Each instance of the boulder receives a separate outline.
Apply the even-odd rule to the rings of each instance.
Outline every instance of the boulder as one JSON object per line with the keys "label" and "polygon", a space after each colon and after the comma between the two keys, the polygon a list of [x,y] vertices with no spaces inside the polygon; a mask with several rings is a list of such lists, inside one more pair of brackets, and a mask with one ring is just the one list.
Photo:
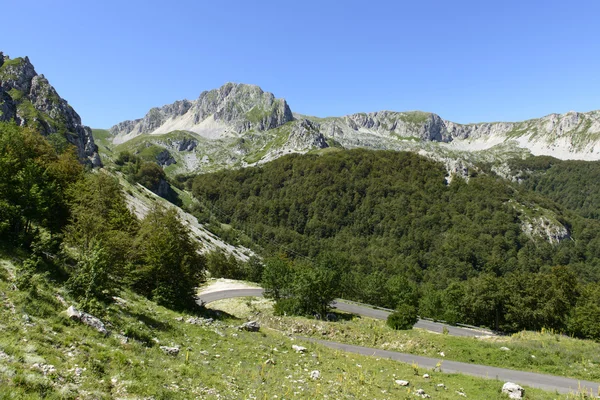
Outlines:
{"label": "boulder", "polygon": [[239,327],[240,331],[241,330],[252,332],[258,332],[260,329],[260,323],[259,325],[258,321],[248,321],[250,322],[246,322]]}
{"label": "boulder", "polygon": [[522,399],[525,393],[525,390],[520,386],[514,383],[511,382],[507,382],[503,385],[502,389],[502,393],[508,394],[509,398],[512,399]]}
{"label": "boulder", "polygon": [[108,331],[105,326],[103,322],[99,319],[90,314],[77,310],[74,306],[70,306],[66,311],[68,317],[73,320],[78,321],[93,328],[104,335],[108,335]]}
{"label": "boulder", "polygon": [[177,356],[179,354],[180,350],[179,346],[172,346],[174,347],[166,346],[160,346],[160,348],[165,354],[173,356]]}

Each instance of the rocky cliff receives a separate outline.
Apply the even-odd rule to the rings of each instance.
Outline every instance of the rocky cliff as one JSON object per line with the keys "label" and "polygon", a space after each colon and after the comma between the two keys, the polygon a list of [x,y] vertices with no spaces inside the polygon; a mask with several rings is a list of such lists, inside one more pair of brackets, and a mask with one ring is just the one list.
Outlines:
{"label": "rocky cliff", "polygon": [[71,143],[76,146],[80,159],[85,163],[94,166],[102,166],[101,161],[90,128],[82,125],[80,117],[69,104],[66,100],[62,99],[44,76],[37,74],[28,57],[11,59],[0,51],[0,121],[15,121],[18,125],[35,127],[44,135],[59,134],[63,136]]}
{"label": "rocky cliff", "polygon": [[415,112],[399,112],[383,111],[371,113],[360,113],[338,118],[328,118],[321,124],[325,135],[334,138],[341,144],[356,147],[372,147],[386,149],[390,148],[389,139],[410,140],[448,144],[452,148],[469,151],[487,149],[499,144],[512,141],[536,155],[550,155],[562,159],[582,159],[595,160],[600,159],[600,110],[586,113],[570,112],[563,114],[552,114],[541,118],[518,122],[505,122],[461,124],[446,120],[433,113]]}

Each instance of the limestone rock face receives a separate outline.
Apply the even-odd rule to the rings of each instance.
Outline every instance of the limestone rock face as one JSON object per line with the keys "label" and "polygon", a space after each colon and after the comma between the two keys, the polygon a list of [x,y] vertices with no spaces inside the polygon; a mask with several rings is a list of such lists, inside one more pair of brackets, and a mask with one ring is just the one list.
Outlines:
{"label": "limestone rock face", "polygon": [[31,126],[37,129],[45,136],[55,133],[61,134],[72,144],[76,146],[79,157],[84,163],[94,166],[102,165],[90,128],[82,124],[80,117],[69,104],[66,100],[62,99],[44,76],[37,74],[28,57],[11,59],[0,52],[0,58],[2,62],[0,66],[0,121],[8,121],[13,120],[21,126]]}

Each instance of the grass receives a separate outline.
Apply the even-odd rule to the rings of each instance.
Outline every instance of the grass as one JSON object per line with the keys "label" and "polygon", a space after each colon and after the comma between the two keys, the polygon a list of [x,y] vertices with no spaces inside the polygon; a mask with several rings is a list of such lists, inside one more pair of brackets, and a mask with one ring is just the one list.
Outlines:
{"label": "grass", "polygon": [[[478,338],[458,337],[433,333],[420,329],[415,329],[404,331],[394,331],[386,325],[385,321],[359,317],[342,318],[337,322],[317,321],[299,317],[287,317],[273,316],[270,302],[263,299],[232,299],[211,303],[210,307],[220,309],[237,316],[252,316],[259,319],[264,325],[288,334],[294,334],[345,343],[443,359],[556,375],[585,380],[600,381],[600,344],[593,341],[575,339],[551,332],[521,332],[513,335],[488,338]],[[502,347],[511,349],[506,351]]]}
{"label": "grass", "polygon": [[[472,398],[503,399],[500,390],[503,382],[432,372],[430,380],[420,376],[424,372],[407,365],[386,360],[337,352],[314,344],[295,341],[275,330],[263,329],[258,333],[239,331],[236,327],[243,322],[227,314],[207,311],[205,315],[216,318],[213,323],[192,324],[185,321],[195,315],[177,313],[159,306],[128,291],[121,293],[122,300],[109,305],[98,315],[113,333],[106,337],[85,326],[67,319],[63,311],[67,308],[55,297],[59,293],[71,305],[68,295],[59,286],[38,277],[35,291],[11,290],[10,276],[0,275],[1,306],[0,311],[0,398],[100,399],[123,398],[187,399],[194,398],[249,399],[283,398],[313,399],[317,398],[348,399],[358,398],[381,399],[414,398],[413,392],[420,387],[437,399],[460,399],[457,390]],[[558,395],[528,388],[527,399],[555,399]],[[176,356],[167,355],[160,349],[160,345],[179,345],[182,351]],[[411,383],[407,389],[394,384],[394,379],[408,379]],[[308,349],[305,353],[297,353],[291,349],[293,344],[300,344]],[[311,379],[310,374],[316,370],[320,372],[320,379]],[[3,261],[3,269],[11,262]],[[447,389],[438,386],[442,382]]]}

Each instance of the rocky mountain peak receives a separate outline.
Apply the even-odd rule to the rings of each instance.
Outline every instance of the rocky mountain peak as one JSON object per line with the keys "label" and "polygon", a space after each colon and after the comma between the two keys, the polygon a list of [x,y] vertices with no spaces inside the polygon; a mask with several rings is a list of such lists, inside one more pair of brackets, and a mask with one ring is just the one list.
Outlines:
{"label": "rocky mountain peak", "polygon": [[264,92],[259,86],[235,83],[227,83],[220,88],[202,92],[196,101],[183,100],[158,108],[151,109],[144,118],[122,122],[112,127],[110,131],[115,137],[115,143],[121,143],[142,134],[160,134],[178,130],[194,132],[210,139],[216,139],[232,133],[239,134],[251,130],[261,131],[276,128],[294,119],[291,110],[284,99],[276,99],[272,93]]}
{"label": "rocky mountain peak", "polygon": [[90,127],[82,125],[80,117],[69,104],[66,100],[62,99],[44,76],[37,74],[28,57],[11,59],[0,52],[0,116],[0,121],[13,121],[22,126],[33,126],[46,136],[55,133],[61,134],[71,143],[76,146],[81,160],[87,164],[95,166],[102,166]]}

